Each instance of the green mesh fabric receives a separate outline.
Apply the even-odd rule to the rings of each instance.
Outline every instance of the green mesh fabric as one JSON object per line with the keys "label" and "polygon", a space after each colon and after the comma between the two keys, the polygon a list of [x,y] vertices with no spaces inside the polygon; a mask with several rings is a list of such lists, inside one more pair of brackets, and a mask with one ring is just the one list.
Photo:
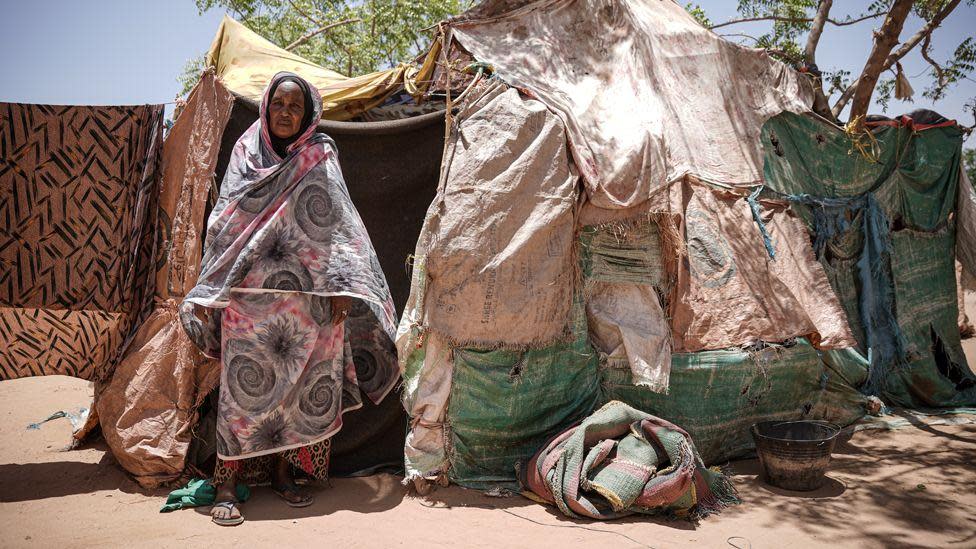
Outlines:
{"label": "green mesh fabric", "polygon": [[[856,264],[866,246],[862,235],[864,212],[857,213],[845,231],[831,235],[821,260],[865,355],[872,340],[880,348],[870,349],[873,359],[871,379],[881,379],[881,396],[890,404],[911,408],[968,406],[976,404],[976,377],[967,365],[959,342],[952,224],[959,179],[962,132],[957,126],[931,128],[919,131],[904,126],[874,128],[871,139],[863,135],[860,140],[879,154],[877,163],[858,153],[847,134],[812,117],[784,114],[769,120],[762,131],[766,188],[785,196],[809,195],[824,200],[847,198],[856,201],[869,192],[890,223],[887,234],[879,235],[891,241],[890,280],[865,291]],[[898,324],[892,328],[866,324],[861,313],[865,304],[887,303],[878,292],[894,296],[889,306]],[[794,207],[820,238],[823,228],[815,225],[813,207],[796,203]]]}
{"label": "green mesh fabric", "polygon": [[582,228],[580,236],[581,261],[584,275],[590,279],[608,282],[627,282],[660,286],[665,279],[660,236],[657,224],[652,221],[623,229],[600,228],[589,226]]}
{"label": "green mesh fabric", "polygon": [[856,352],[832,351],[821,356],[807,341],[800,339],[791,347],[773,346],[754,352],[735,350],[710,351],[673,355],[669,394],[663,395],[631,384],[629,370],[608,364],[601,368],[601,382],[604,401],[619,400],[645,412],[664,418],[688,431],[705,462],[711,464],[746,454],[755,448],[748,430],[753,423],[770,420],[820,419],[846,425],[864,415],[864,397],[848,384],[848,379],[863,382],[866,372],[866,363]]}
{"label": "green mesh fabric", "polygon": [[574,306],[574,341],[529,351],[456,349],[454,355],[454,371],[448,416],[450,435],[449,457],[451,465],[450,479],[460,485],[473,488],[484,488],[501,483],[516,489],[516,464],[527,460],[554,435],[593,412],[599,398],[598,358],[588,341],[585,315],[582,304],[577,302]]}
{"label": "green mesh fabric", "polygon": [[892,233],[892,268],[894,273],[898,320],[908,345],[909,361],[906,368],[895,372],[888,385],[888,394],[892,404],[909,408],[926,407],[968,406],[976,402],[976,378],[969,369],[961,345],[958,323],[958,308],[954,261],[954,232],[950,228],[934,233],[924,233],[908,230]]}

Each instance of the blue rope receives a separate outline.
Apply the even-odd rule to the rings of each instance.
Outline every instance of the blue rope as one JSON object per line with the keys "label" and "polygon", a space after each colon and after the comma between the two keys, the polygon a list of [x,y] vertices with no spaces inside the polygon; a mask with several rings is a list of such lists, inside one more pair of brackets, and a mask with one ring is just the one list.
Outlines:
{"label": "blue rope", "polygon": [[906,343],[895,315],[895,295],[891,261],[890,222],[870,192],[856,197],[842,198],[816,197],[804,194],[786,196],[788,200],[809,206],[813,215],[814,249],[820,260],[830,241],[851,228],[851,219],[862,213],[863,246],[857,263],[859,284],[859,311],[867,342],[870,368],[867,383],[860,389],[864,394],[880,396],[887,386],[888,373],[905,365]]}
{"label": "blue rope", "polygon": [[758,202],[758,198],[764,187],[759,185],[746,199],[751,209],[753,218],[757,225],[762,236],[764,245],[770,258],[775,261],[775,251],[771,237],[764,222],[761,217],[761,213],[760,206]]}

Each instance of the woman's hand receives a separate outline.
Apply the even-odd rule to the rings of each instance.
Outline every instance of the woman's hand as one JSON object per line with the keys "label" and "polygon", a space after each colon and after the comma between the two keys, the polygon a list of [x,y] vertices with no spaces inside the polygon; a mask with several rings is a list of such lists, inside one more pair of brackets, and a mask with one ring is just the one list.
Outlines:
{"label": "woman's hand", "polygon": [[333,325],[338,325],[346,319],[352,307],[352,298],[345,296],[333,296],[330,298],[331,306],[331,317]]}

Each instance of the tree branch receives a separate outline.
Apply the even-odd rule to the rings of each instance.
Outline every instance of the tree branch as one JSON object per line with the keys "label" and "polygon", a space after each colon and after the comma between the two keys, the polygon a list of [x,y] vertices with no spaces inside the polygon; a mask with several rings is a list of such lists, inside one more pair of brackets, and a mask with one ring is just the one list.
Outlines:
{"label": "tree branch", "polygon": [[[771,21],[797,23],[813,22],[817,18],[805,18],[787,17],[770,15],[768,16],[760,16],[733,20],[713,25],[709,28],[713,30],[719,28],[736,24],[760,21]],[[880,17],[886,14],[883,12],[865,15],[854,19],[838,20],[830,19],[825,17],[824,22],[829,23],[835,26],[846,26],[855,24],[863,21]]]}
{"label": "tree branch", "polygon": [[818,7],[817,12],[813,20],[812,25],[807,38],[807,42],[804,51],[804,59],[809,64],[816,64],[815,56],[816,50],[831,8],[833,0],[821,0]]}
{"label": "tree branch", "polygon": [[[816,66],[816,51],[825,25],[828,19],[833,0],[821,0],[808,35],[804,51],[804,60],[809,67]],[[823,84],[818,71],[815,75],[814,98],[813,111],[829,120],[831,114],[829,102],[823,90]]]}
{"label": "tree branch", "polygon": [[296,4],[293,0],[288,0],[289,5],[298,13],[307,19],[314,24],[321,26],[324,24],[322,23],[307,12]]}
{"label": "tree branch", "polygon": [[940,88],[944,88],[947,84],[943,67],[930,56],[931,39],[931,35],[926,35],[922,42],[922,46],[920,49],[920,53],[923,59],[933,67],[936,73],[937,79],[937,86]]}
{"label": "tree branch", "polygon": [[724,38],[729,37],[742,38],[746,38],[751,39],[754,43],[758,43],[759,39],[753,36],[741,33],[730,33],[728,34],[720,34],[720,36]]}
{"label": "tree branch", "polygon": [[885,62],[892,50],[896,46],[905,22],[912,7],[914,0],[895,0],[880,29],[875,32],[874,44],[855,87],[851,111],[850,120],[856,120],[861,116],[866,114],[869,107],[871,98],[880,75],[885,69]]}
{"label": "tree branch", "polygon": [[333,28],[344,25],[357,22],[361,22],[361,18],[351,18],[329,24],[309,32],[295,40],[295,41],[284,48],[289,51],[290,51],[306,42],[310,39]]}
{"label": "tree branch", "polygon": [[[917,32],[897,49],[889,55],[879,73],[889,69],[936,29],[941,23],[959,4],[961,0],[950,0],[948,4]],[[832,109],[834,117],[838,117],[853,96],[860,79],[860,76],[845,90]]]}

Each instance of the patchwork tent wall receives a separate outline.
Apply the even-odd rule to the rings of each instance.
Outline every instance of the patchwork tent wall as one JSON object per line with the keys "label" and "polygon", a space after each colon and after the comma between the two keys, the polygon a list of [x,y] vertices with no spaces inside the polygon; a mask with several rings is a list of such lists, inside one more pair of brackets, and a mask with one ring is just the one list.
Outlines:
{"label": "patchwork tent wall", "polygon": [[771,120],[764,128],[762,137],[765,156],[766,189],[793,202],[796,210],[808,221],[820,258],[843,305],[862,352],[872,357],[873,388],[890,404],[908,407],[943,407],[976,405],[976,378],[968,366],[960,344],[955,266],[957,199],[960,195],[960,161],[963,133],[961,127],[930,112],[921,112],[892,121],[873,124],[870,133],[852,138],[835,127],[811,117],[784,114]]}
{"label": "patchwork tent wall", "polygon": [[[762,53],[730,44],[701,27],[675,2],[528,1],[488,1],[446,24],[444,42],[455,41],[478,61],[493,65],[496,77],[472,90],[458,106],[445,151],[441,181],[417,243],[411,293],[397,335],[404,376],[404,402],[412,421],[405,447],[406,475],[424,490],[426,481],[449,479],[476,488],[514,483],[517,464],[528,459],[547,439],[609,399],[618,399],[687,428],[707,462],[718,462],[750,451],[749,424],[766,419],[825,419],[845,425],[863,416],[869,403],[864,393],[882,367],[893,372],[883,395],[891,404],[945,406],[967,403],[968,368],[958,351],[954,279],[944,277],[944,263],[952,264],[953,237],[946,221],[953,214],[959,141],[920,136],[917,155],[875,132],[889,160],[870,167],[874,176],[846,167],[826,173],[827,166],[848,166],[860,145],[833,136],[805,141],[802,149],[778,133],[804,116],[812,99],[806,78]],[[905,348],[909,369],[893,368],[864,337],[859,306],[866,291],[846,272],[846,285],[824,249],[856,234],[857,223],[831,231],[791,193],[828,197],[859,195],[890,179],[891,206],[921,218],[911,223],[912,238],[894,236],[890,258],[892,303],[902,302],[894,321],[914,344]],[[858,191],[837,192],[837,182],[867,180]],[[856,264],[860,244],[854,243],[842,259]]]}
{"label": "patchwork tent wall", "polygon": [[186,466],[186,457],[198,418],[197,409],[219,378],[219,363],[204,356],[187,337],[178,318],[178,307],[184,296],[196,283],[202,251],[201,236],[205,227],[204,213],[211,185],[222,132],[230,114],[232,95],[215,77],[211,71],[203,75],[169,133],[162,149],[162,184],[159,191],[157,232],[161,258],[155,271],[154,307],[146,321],[139,326],[123,358],[111,377],[96,384],[95,400],[86,426],[75,435],[83,439],[97,424],[115,458],[142,486],[153,487],[180,478]]}
{"label": "patchwork tent wall", "polygon": [[158,247],[156,223],[163,113],[162,105],[110,107],[57,106],[2,103],[0,107],[0,380],[39,375],[68,375],[90,380],[108,378],[133,330],[151,309]]}

